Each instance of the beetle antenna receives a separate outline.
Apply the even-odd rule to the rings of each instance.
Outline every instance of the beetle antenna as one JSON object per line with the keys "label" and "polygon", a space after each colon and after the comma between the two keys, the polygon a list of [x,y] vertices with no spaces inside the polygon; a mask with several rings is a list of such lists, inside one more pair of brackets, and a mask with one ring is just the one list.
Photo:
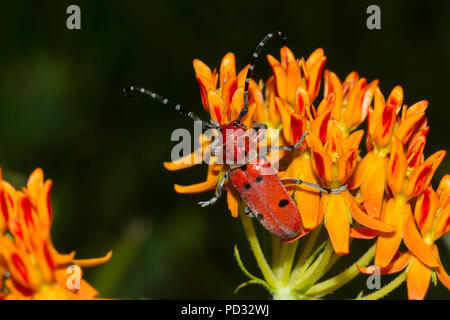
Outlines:
{"label": "beetle antenna", "polygon": [[216,128],[218,127],[214,124],[208,121],[204,121],[192,112],[179,104],[177,104],[151,91],[140,87],[132,86],[124,89],[124,95],[127,97],[133,97],[132,92],[136,91],[146,95],[158,101],[163,104],[167,105],[171,107],[180,113],[188,117],[194,121],[201,121],[203,128]]}
{"label": "beetle antenna", "polygon": [[279,36],[282,40],[282,46],[286,45],[287,38],[282,32],[278,31],[276,32],[267,34],[263,39],[258,45],[253,55],[248,69],[247,74],[245,81],[244,94],[244,106],[239,115],[236,121],[241,121],[242,118],[247,114],[248,110],[248,92],[250,80],[253,71],[257,60],[260,54],[262,49],[269,39],[273,38],[275,36]]}

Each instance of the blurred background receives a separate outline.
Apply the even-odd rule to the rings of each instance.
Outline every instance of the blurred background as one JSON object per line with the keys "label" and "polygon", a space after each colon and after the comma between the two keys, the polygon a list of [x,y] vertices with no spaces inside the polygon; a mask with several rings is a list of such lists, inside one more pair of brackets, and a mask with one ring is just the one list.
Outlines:
{"label": "blurred background", "polygon": [[[109,263],[85,272],[86,277],[105,297],[146,299],[199,298],[224,299],[267,298],[264,288],[248,286],[233,296],[234,287],[246,280],[233,258],[233,246],[237,244],[246,265],[254,274],[259,274],[249,250],[239,219],[231,218],[223,198],[215,207],[200,208],[196,202],[210,198],[212,194],[180,195],[173,191],[173,183],[188,184],[203,181],[206,174],[206,165],[177,172],[167,172],[161,164],[169,159],[174,142],[169,141],[173,129],[183,127],[193,130],[192,123],[164,106],[145,98],[127,99],[122,96],[123,88],[130,85],[142,85],[187,106],[204,117],[198,86],[194,77],[192,60],[197,57],[213,68],[218,67],[223,56],[230,51],[235,52],[238,70],[248,63],[256,45],[267,32],[281,30],[287,34],[289,46],[297,56],[308,56],[316,47],[323,47],[328,58],[326,67],[336,72],[342,80],[353,69],[370,80],[378,78],[385,96],[396,84],[403,85],[407,105],[422,99],[430,100],[428,115],[431,128],[427,141],[426,156],[440,149],[449,149],[449,117],[448,76],[450,72],[450,1],[284,1],[197,1],[193,4],[183,1],[0,1],[0,31],[3,44],[0,53],[0,162],[5,178],[18,188],[25,184],[28,175],[35,167],[42,167],[47,178],[53,179],[52,201],[54,208],[52,235],[56,248],[64,253],[75,249],[79,258],[98,257],[113,249],[115,254]],[[368,30],[366,9],[371,3],[381,6],[381,30]],[[81,30],[68,30],[66,9],[72,3],[81,7]],[[350,287],[336,292],[335,298],[355,297],[366,280],[359,276]],[[450,240],[449,236],[438,243],[444,264],[450,272]],[[449,292],[439,283],[437,287],[431,285],[427,298],[449,298]],[[255,78],[267,78],[271,71],[263,58],[257,65]],[[450,172],[448,156],[435,175],[435,186],[444,173]],[[279,56],[279,41],[273,41],[263,51]],[[391,294],[388,298],[406,298],[405,286]],[[356,252],[362,252],[363,245],[351,247]],[[347,265],[354,260],[343,260],[341,266]]]}

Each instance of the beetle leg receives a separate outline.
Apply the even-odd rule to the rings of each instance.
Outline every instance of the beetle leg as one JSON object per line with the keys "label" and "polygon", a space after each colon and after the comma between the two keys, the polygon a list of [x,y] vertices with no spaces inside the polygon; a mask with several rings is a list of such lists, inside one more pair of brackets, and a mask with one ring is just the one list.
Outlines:
{"label": "beetle leg", "polygon": [[245,214],[249,216],[250,218],[254,218],[255,216],[251,210],[247,205],[245,209]]}
{"label": "beetle leg", "polygon": [[219,183],[215,193],[215,196],[209,200],[207,201],[201,201],[197,203],[202,207],[205,207],[213,204],[220,198],[222,194],[222,190],[226,181],[228,179],[230,171],[228,171],[222,178]]}
{"label": "beetle leg", "polygon": [[339,188],[332,189],[328,188],[312,183],[298,179],[294,178],[283,178],[285,179],[280,179],[283,184],[296,184],[301,185],[299,184],[304,184],[317,189],[321,191],[322,192],[329,194],[336,194],[341,192],[347,190],[347,185],[342,186]]}
{"label": "beetle leg", "polygon": [[305,139],[306,135],[308,135],[308,132],[304,132],[300,139],[295,145],[291,146],[283,146],[271,147],[267,149],[267,152],[269,152],[273,150],[293,151],[294,150],[301,146]]}

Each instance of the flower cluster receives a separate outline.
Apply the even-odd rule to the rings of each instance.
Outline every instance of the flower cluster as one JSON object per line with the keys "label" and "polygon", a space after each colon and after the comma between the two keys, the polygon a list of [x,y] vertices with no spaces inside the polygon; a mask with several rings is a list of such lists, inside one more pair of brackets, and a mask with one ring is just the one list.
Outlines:
{"label": "flower cluster", "polygon": [[61,254],[54,247],[50,235],[50,231],[52,219],[52,210],[50,196],[52,180],[45,180],[42,169],[36,169],[30,176],[26,187],[21,190],[16,190],[7,182],[0,178],[0,268],[2,289],[0,293],[0,299],[90,299],[98,296],[98,291],[82,278],[82,267],[88,267],[106,263],[111,257],[111,251],[104,257],[93,259],[74,259],[76,253]]}
{"label": "flower cluster", "polygon": [[[330,188],[348,187],[344,192],[333,194],[322,194],[314,188],[304,185],[290,187],[301,215],[304,228],[298,238],[309,237],[306,253],[311,251],[317,236],[312,233],[325,226],[329,239],[324,252],[319,251],[309,257],[302,254],[296,266],[291,270],[297,244],[275,243],[272,255],[284,261],[274,261],[272,270],[257,251],[258,244],[248,238],[266,281],[253,277],[251,281],[262,283],[272,291],[275,297],[287,287],[291,294],[282,297],[318,297],[335,289],[335,285],[325,288],[327,284],[313,285],[329,269],[336,259],[331,257],[331,252],[338,256],[349,254],[350,238],[376,239],[376,245],[350,270],[353,277],[360,271],[370,274],[371,270],[360,264],[362,260],[367,265],[374,256],[374,264],[385,273],[394,273],[406,268],[409,299],[424,299],[431,278],[435,280],[435,273],[446,287],[450,289],[450,280],[441,263],[435,241],[450,230],[449,207],[450,176],[444,176],[436,192],[430,184],[435,171],[445,156],[443,149],[426,158],[423,153],[429,127],[425,113],[429,102],[421,101],[408,107],[404,102],[403,88],[396,86],[386,99],[382,93],[377,80],[369,81],[352,71],[342,82],[333,71],[324,70],[326,59],[323,49],[317,49],[306,59],[297,59],[289,48],[281,47],[279,60],[268,54],[267,59],[273,71],[273,75],[259,84],[251,80],[249,88],[249,112],[244,119],[247,126],[255,122],[264,123],[270,128],[281,129],[280,142],[284,145],[294,145],[306,131],[306,142],[292,153],[281,152],[284,167],[278,172],[279,178],[296,178]],[[235,56],[229,52],[222,60],[219,75],[199,60],[194,60],[194,68],[200,87],[203,106],[214,121],[223,124],[235,119],[243,107],[244,82],[248,66],[236,75]],[[174,185],[178,193],[197,193],[215,189],[226,168],[213,162],[209,164],[208,174],[205,182],[189,186]],[[226,185],[228,205],[233,217],[238,216],[240,197],[231,185]],[[182,160],[164,164],[169,171],[183,169],[191,165]],[[362,156],[360,144],[364,137],[368,152]],[[402,240],[409,251],[404,254],[399,251]],[[323,80],[323,99],[318,100]],[[277,265],[289,269],[278,272]],[[244,226],[249,223],[244,216]],[[294,254],[284,254],[293,249]],[[349,281],[348,276],[342,285]],[[277,254],[279,248],[283,254]]]}

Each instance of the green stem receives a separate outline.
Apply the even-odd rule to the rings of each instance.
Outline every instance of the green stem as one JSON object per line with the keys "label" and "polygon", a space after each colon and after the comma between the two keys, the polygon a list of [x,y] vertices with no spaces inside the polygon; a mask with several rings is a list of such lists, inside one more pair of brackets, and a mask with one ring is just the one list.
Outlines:
{"label": "green stem", "polygon": [[309,237],[303,250],[299,258],[298,259],[296,264],[292,272],[291,278],[296,279],[300,272],[301,271],[303,270],[303,266],[307,260],[311,253],[317,241],[317,240],[322,228],[322,226],[320,225],[310,233]]}
{"label": "green stem", "polygon": [[242,213],[241,206],[239,206],[239,212],[246,236],[250,245],[251,249],[259,267],[264,277],[267,282],[272,288],[276,288],[277,281],[273,273],[268,264],[262,251],[254,228],[253,223],[251,218],[246,215]]}
{"label": "green stem", "polygon": [[315,282],[322,276],[325,269],[333,252],[333,248],[330,240],[328,240],[325,249],[315,261],[307,270],[304,274],[300,274],[294,281],[292,287],[300,290],[304,287]]}
{"label": "green stem", "polygon": [[272,269],[275,270],[279,268],[278,262],[279,264],[280,258],[279,260],[280,254],[281,240],[279,237],[272,234],[271,236],[272,242]]}
{"label": "green stem", "polygon": [[325,281],[319,283],[313,286],[305,294],[315,296],[316,298],[324,296],[330,293],[343,286],[360,274],[356,264],[361,267],[367,266],[370,262],[375,254],[376,244],[374,244],[356,263],[351,266],[341,273]]}
{"label": "green stem", "polygon": [[408,267],[407,269],[394,279],[385,286],[382,288],[372,293],[362,297],[356,299],[359,300],[377,300],[383,297],[395,289],[399,286],[406,280],[408,271]]}
{"label": "green stem", "polygon": [[295,241],[291,243],[282,242],[282,247],[281,263],[280,267],[281,271],[280,279],[283,284],[288,284],[291,271],[298,244],[298,241]]}

